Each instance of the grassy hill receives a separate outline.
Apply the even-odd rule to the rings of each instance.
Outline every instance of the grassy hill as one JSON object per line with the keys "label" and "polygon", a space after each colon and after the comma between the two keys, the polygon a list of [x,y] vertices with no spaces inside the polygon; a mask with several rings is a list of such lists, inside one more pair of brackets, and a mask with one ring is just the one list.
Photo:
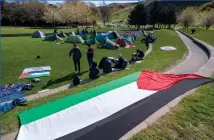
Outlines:
{"label": "grassy hill", "polygon": [[[136,4],[137,3],[132,3],[118,4],[114,4],[116,3],[109,5],[109,8],[110,6],[112,12],[111,16],[110,21],[114,23],[126,23],[129,14]],[[164,7],[167,8],[169,6],[175,6],[177,11],[179,11],[189,6],[193,6],[198,7],[202,5],[206,5],[203,7],[212,7],[214,2],[209,4],[206,3],[210,2],[210,0],[196,1],[198,0],[191,1],[193,0],[185,1],[185,2],[181,0],[181,1],[164,0],[160,0],[160,6],[164,8]],[[148,7],[146,8],[150,8],[151,4],[154,1],[147,1],[143,3]]]}

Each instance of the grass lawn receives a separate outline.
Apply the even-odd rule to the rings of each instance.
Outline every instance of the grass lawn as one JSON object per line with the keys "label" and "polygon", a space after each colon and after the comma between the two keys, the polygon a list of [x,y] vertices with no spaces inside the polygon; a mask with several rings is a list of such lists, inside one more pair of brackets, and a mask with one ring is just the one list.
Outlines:
{"label": "grass lawn", "polygon": [[184,30],[184,32],[193,36],[205,42],[206,42],[211,45],[214,46],[214,30],[205,29],[201,28],[197,28],[195,33],[193,34],[191,33],[191,29],[182,29],[183,32]]}
{"label": "grass lawn", "polygon": [[[19,126],[19,122],[17,114],[23,111],[55,100],[61,98],[65,97],[69,95],[74,94],[87,89],[100,85],[113,80],[143,69],[158,71],[162,71],[166,68],[173,64],[179,59],[183,57],[187,50],[187,49],[176,33],[173,31],[166,30],[162,30],[155,33],[158,39],[154,45],[153,43],[153,50],[151,54],[144,59],[143,63],[133,65],[129,70],[125,70],[105,76],[94,81],[77,87],[58,94],[53,95],[36,100],[28,102],[27,106],[23,106],[17,107],[9,112],[2,114],[1,120],[2,126],[1,133],[6,134],[18,130]],[[24,62],[28,63],[24,66],[24,63],[18,72],[17,70],[16,78],[22,72],[23,67],[29,66],[32,62],[36,63],[48,64],[52,66],[53,70],[50,79],[51,79],[55,76],[56,78],[63,79],[68,82],[71,81],[68,76],[73,70],[73,65],[71,61],[68,57],[68,51],[72,46],[68,44],[58,45],[52,44],[51,46],[46,43],[44,45],[42,41],[43,46],[42,47],[47,50],[40,51],[40,53],[43,52],[42,58],[40,62],[35,62],[34,57],[36,53],[33,51],[29,51],[33,48],[30,44],[24,49],[18,53],[26,54],[25,50],[27,47],[29,52],[35,53],[34,55],[27,55],[27,57],[32,56],[31,59],[27,58]],[[97,50],[96,55],[96,61],[100,57],[107,54],[111,54],[111,56],[117,56],[119,52],[114,50],[101,50]],[[169,52],[160,50],[160,46],[169,46],[169,45],[177,48],[179,50]],[[123,54],[130,58],[130,54],[136,49],[123,49]],[[139,42],[139,37],[136,43],[137,48],[146,48],[143,44]],[[40,40],[32,40],[33,44],[40,42]],[[8,69],[4,69],[4,74],[7,74],[6,70],[10,70],[10,68],[6,68]],[[57,86],[64,82],[58,83],[57,82],[61,80],[56,80]],[[38,86],[42,87],[43,85],[39,83],[36,87]],[[85,51],[85,47],[81,46],[82,50]],[[48,78],[41,79],[47,82]],[[14,52],[12,56],[19,54]],[[53,50],[54,47],[55,52],[48,52]],[[8,49],[8,54],[13,50],[12,48],[10,52]],[[86,63],[85,59],[81,60]],[[11,47],[15,48],[15,44]],[[30,38],[23,38],[27,40]],[[20,56],[19,59],[24,58]],[[87,66],[86,64],[85,68],[86,70]],[[10,42],[8,40],[8,45]],[[40,45],[36,46],[39,47]],[[6,49],[6,43],[5,46]],[[6,67],[6,61],[5,64]]]}
{"label": "grass lawn", "polygon": [[[30,91],[26,91],[26,95],[38,93],[36,92],[43,89],[49,89],[61,86],[67,84],[71,83],[73,77],[72,74],[74,71],[74,67],[73,63],[72,58],[69,57],[69,52],[72,47],[73,49],[73,44],[68,43],[60,44],[43,41],[41,39],[37,39],[29,37],[3,37],[2,40],[2,83],[5,84],[18,82],[23,81],[30,83],[28,80],[20,80],[18,79],[22,72],[23,72],[24,68],[42,66],[51,66],[52,69],[50,77],[41,78],[41,82],[33,84],[35,87]],[[143,37],[137,37],[137,41],[135,43],[136,48],[128,49],[115,50],[105,49],[97,49],[97,45],[92,46],[96,49],[95,52],[95,60],[98,64],[102,57],[106,56],[117,57],[121,52],[129,61],[131,58],[131,54],[136,51],[139,47],[141,49],[146,50],[146,46],[140,41]],[[86,52],[87,48],[85,45],[80,44],[79,47],[83,55],[81,62],[81,66],[82,78],[88,78],[88,70],[89,68],[86,56]],[[34,59],[38,54],[42,59]]]}
{"label": "grass lawn", "polygon": [[[45,33],[53,33],[54,29],[48,28],[40,28],[40,27],[36,29],[37,28],[23,27],[17,27],[19,28],[11,27],[1,27],[1,34],[13,34],[28,33],[32,33],[32,35],[34,31],[35,32],[37,30],[39,30]],[[118,30],[128,30],[137,29],[135,28],[130,28],[132,29],[126,28],[115,28],[105,27],[103,28],[96,28],[96,31],[99,32],[104,32]],[[68,33],[73,31],[76,32],[76,28],[69,28],[71,29],[66,28],[62,28],[57,30],[59,31],[57,32],[62,31],[65,33]],[[83,29],[82,27],[79,27],[80,31]],[[89,32],[91,28],[89,28],[88,30]],[[85,26],[84,28],[85,29]]]}
{"label": "grass lawn", "polygon": [[179,105],[172,109],[169,113],[164,116],[158,121],[149,127],[131,138],[131,140],[157,140],[155,139],[162,140],[176,140],[174,139],[181,140],[213,140],[214,138],[214,101],[213,103],[214,97],[214,83],[209,83],[199,88],[196,92],[191,95],[184,98]]}

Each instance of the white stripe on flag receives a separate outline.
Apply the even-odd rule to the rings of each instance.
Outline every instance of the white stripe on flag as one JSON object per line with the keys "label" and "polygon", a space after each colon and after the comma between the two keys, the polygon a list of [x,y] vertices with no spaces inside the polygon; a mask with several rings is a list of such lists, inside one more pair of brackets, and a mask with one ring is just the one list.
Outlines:
{"label": "white stripe on flag", "polygon": [[50,75],[50,72],[45,72],[41,73],[31,73],[30,77],[31,76],[35,76],[42,75]]}
{"label": "white stripe on flag", "polygon": [[49,70],[50,72],[51,68],[50,66],[45,66],[43,67],[37,67],[25,68],[23,72],[24,73],[32,72],[36,71],[40,71]]}
{"label": "white stripe on flag", "polygon": [[138,89],[136,82],[124,86],[95,97],[89,100],[83,102],[61,111],[46,117],[35,121],[25,125],[21,126],[19,134],[17,140],[52,140],[81,129],[96,122],[106,118],[115,113],[136,102],[153,94],[158,91],[150,91],[146,90]]}

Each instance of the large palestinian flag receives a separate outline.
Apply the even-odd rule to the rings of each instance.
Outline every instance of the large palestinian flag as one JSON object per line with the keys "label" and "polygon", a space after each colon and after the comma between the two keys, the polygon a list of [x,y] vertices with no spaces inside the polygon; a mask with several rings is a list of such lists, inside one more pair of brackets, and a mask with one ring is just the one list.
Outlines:
{"label": "large palestinian flag", "polygon": [[19,114],[19,116],[21,123],[21,127],[17,139],[20,140],[51,140],[55,139],[64,140],[117,140],[133,128],[143,121],[149,116],[175,98],[196,87],[212,81],[212,79],[193,74],[174,75],[172,74],[161,74],[150,71],[141,71],[127,76],[93,88],[52,102],[26,111]]}
{"label": "large palestinian flag", "polygon": [[37,67],[25,68],[22,74],[19,78],[20,79],[29,79],[34,78],[45,77],[50,76],[50,72],[51,68],[50,66],[44,66],[42,67]]}

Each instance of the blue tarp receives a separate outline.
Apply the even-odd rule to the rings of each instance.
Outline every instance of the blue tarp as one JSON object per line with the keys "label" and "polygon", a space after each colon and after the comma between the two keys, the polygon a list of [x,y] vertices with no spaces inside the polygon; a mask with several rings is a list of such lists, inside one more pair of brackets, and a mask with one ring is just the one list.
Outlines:
{"label": "blue tarp", "polygon": [[26,87],[26,83],[15,83],[17,84],[13,84],[11,87],[7,87],[5,84],[5,86],[1,86],[0,93],[0,103],[1,103],[17,99],[23,97],[24,97],[25,92],[26,91],[22,90],[25,85]]}

